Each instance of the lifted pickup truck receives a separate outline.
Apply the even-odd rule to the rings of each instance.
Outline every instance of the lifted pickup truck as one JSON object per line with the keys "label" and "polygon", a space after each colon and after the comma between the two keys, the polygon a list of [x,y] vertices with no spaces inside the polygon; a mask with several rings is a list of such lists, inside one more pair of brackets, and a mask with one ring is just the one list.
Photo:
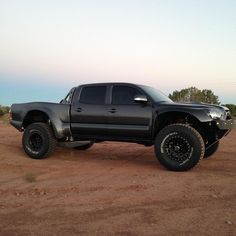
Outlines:
{"label": "lifted pickup truck", "polygon": [[85,150],[91,147],[95,142],[108,141],[118,141],[133,142],[149,146],[154,145],[156,157],[163,166],[170,170],[179,171],[184,171],[192,168],[204,157],[208,157],[216,151],[219,145],[219,141],[223,136],[227,135],[233,126],[233,121],[227,108],[222,106],[206,104],[180,103],[176,103],[171,100],[160,92],[151,87],[126,83],[100,83],[98,84],[87,84],[72,88],[66,97],[59,103],[51,103],[39,102],[19,104],[13,104],[11,107],[11,123],[14,127],[23,132],[22,144],[25,152],[31,157],[37,159],[41,159],[49,155],[55,148],[58,142],[73,142],[76,149]]}

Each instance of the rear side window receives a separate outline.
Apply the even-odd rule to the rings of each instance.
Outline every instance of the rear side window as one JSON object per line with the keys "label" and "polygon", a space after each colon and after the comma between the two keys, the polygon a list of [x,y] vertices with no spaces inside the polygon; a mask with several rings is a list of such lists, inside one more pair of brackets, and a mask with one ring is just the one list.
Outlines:
{"label": "rear side window", "polygon": [[89,87],[86,87],[82,88],[82,90],[80,96],[79,102],[81,103],[90,104],[100,105],[105,104],[106,90],[106,86],[93,86]]}
{"label": "rear side window", "polygon": [[112,90],[112,104],[118,105],[122,105],[137,104],[134,100],[134,96],[142,94],[139,91],[139,90],[129,86],[114,86]]}

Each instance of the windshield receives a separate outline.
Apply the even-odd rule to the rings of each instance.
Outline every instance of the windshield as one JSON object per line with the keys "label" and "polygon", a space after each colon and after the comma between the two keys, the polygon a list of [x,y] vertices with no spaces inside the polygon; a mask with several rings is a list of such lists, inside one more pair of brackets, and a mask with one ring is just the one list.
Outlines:
{"label": "windshield", "polygon": [[155,102],[173,102],[170,98],[158,90],[154,88],[147,86],[140,85],[142,86],[140,86],[154,101]]}

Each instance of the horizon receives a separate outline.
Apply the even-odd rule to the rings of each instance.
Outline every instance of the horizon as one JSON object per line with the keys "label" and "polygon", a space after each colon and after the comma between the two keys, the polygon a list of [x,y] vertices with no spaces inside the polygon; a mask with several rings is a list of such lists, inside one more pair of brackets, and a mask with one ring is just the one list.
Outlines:
{"label": "horizon", "polygon": [[[21,100],[20,102],[6,103],[1,103],[1,99],[0,102],[0,106],[10,106],[14,103],[18,103],[39,102],[52,102],[59,103],[68,93],[71,88],[79,86],[80,84],[78,85],[72,86],[70,87],[65,85],[56,87],[57,88],[56,92],[53,85],[48,86],[41,85],[37,85],[35,88],[34,86],[20,87],[16,85],[10,88],[6,88],[5,92],[6,91],[12,90],[11,91],[8,95],[9,99],[14,100],[16,101],[19,96],[18,95],[20,91],[21,96]],[[222,100],[219,96],[219,100],[221,105],[228,104],[236,104],[236,102],[227,102],[227,100]],[[170,92],[166,92],[155,87],[156,88],[162,92],[167,96],[176,90],[177,90],[186,89],[187,87],[179,89],[176,89]],[[84,84],[90,84],[103,83],[103,82],[90,82],[88,83],[82,83],[81,85]],[[117,83],[118,82],[124,82],[126,81],[104,81],[105,84],[106,83],[113,82]],[[211,89],[209,88],[201,88],[197,88],[201,90],[204,89]],[[189,86],[188,88],[191,87],[197,87],[195,86]],[[127,82],[128,83],[132,83],[136,84],[133,82]],[[217,97],[218,95],[214,93]],[[141,84],[144,85],[148,85],[146,84]],[[46,97],[43,95],[47,95]],[[34,98],[29,98],[32,97]]]}
{"label": "horizon", "polygon": [[55,1],[57,0],[34,2],[27,0],[19,1],[13,0],[8,2],[0,1],[0,79],[1,83],[0,104],[4,106],[22,102],[41,101],[59,102],[66,95],[70,88],[85,83],[95,83],[115,81],[143,84],[152,86],[162,91],[167,95],[175,90],[179,90],[193,86],[199,89],[211,89],[223,105],[228,103],[236,104],[236,62],[236,32],[235,28],[236,16],[236,1],[230,0],[223,1],[163,0],[156,1],[152,0],[142,1],[127,0],[115,1],[102,0],[98,2],[94,0],[82,1]]}

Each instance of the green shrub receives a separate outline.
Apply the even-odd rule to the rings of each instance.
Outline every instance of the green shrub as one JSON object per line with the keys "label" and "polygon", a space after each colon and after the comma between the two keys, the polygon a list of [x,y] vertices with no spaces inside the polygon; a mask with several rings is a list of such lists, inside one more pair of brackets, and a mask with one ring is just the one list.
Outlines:
{"label": "green shrub", "polygon": [[236,117],[236,105],[232,104],[226,104],[223,106],[227,106],[225,107],[229,108],[230,112],[232,116]]}
{"label": "green shrub", "polygon": [[6,106],[1,106],[0,104],[0,116],[4,116],[2,115],[9,113],[10,107]]}

